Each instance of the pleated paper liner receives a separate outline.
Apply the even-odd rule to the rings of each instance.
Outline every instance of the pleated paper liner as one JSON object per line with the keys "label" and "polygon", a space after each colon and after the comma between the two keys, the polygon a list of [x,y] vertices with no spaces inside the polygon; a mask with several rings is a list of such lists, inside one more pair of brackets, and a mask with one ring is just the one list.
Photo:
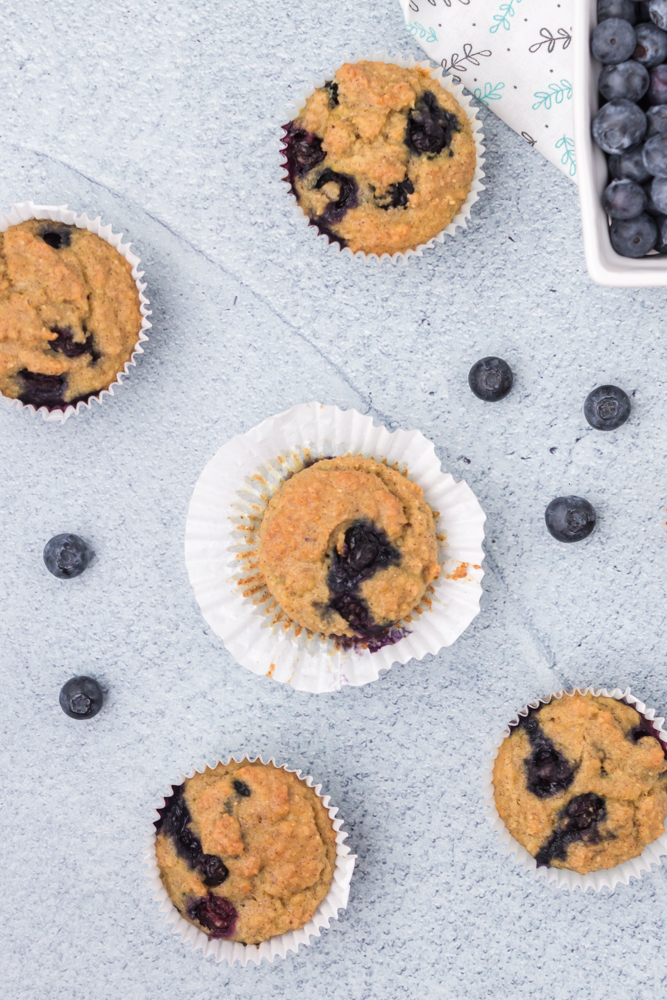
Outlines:
{"label": "pleated paper liner", "polygon": [[643,872],[651,872],[651,865],[661,866],[661,858],[667,854],[667,832],[647,846],[640,855],[613,868],[592,872],[584,875],[565,869],[538,866],[534,857],[512,837],[499,815],[495,805],[493,783],[493,770],[499,747],[510,732],[511,727],[518,724],[519,717],[526,717],[530,710],[549,703],[552,699],[587,694],[617,699],[633,707],[652,727],[663,748],[667,751],[667,731],[662,729],[664,718],[656,718],[655,710],[646,708],[644,704],[632,695],[629,690],[589,688],[558,692],[530,703],[521,710],[503,732],[489,761],[485,786],[485,800],[487,808],[487,817],[507,852],[513,854],[517,863],[534,877],[558,888],[573,891],[578,888],[585,893],[589,888],[599,893],[604,887],[612,893],[618,884],[629,884],[631,878],[641,878]]}
{"label": "pleated paper liner", "polygon": [[247,945],[222,939],[212,939],[182,917],[171,901],[163,885],[158,868],[155,849],[156,835],[153,823],[145,838],[147,843],[145,859],[148,866],[147,876],[167,923],[173,925],[171,930],[194,950],[201,949],[204,958],[213,957],[217,963],[226,962],[231,966],[235,963],[259,965],[264,958],[270,962],[277,958],[285,958],[289,952],[297,953],[300,945],[309,945],[311,937],[319,937],[322,929],[329,927],[330,921],[338,918],[338,912],[347,908],[350,885],[356,859],[345,842],[349,834],[343,830],[343,819],[337,816],[338,809],[330,805],[330,797],[321,793],[321,784],[315,784],[311,776],[302,776],[301,771],[276,764],[274,757],[267,761],[259,755],[236,754],[224,761],[216,760],[214,764],[204,764],[200,769],[192,768],[188,774],[181,774],[169,785],[154,811],[154,822],[159,818],[158,809],[163,807],[165,799],[172,794],[172,785],[176,786],[195,774],[223,763],[259,760],[263,764],[271,764],[295,775],[313,790],[328,811],[336,836],[336,861],[331,888],[311,919],[301,929],[278,935],[258,945]]}
{"label": "pleated paper liner", "polygon": [[[433,446],[419,431],[389,431],[358,412],[314,403],[298,405],[225,443],[204,469],[194,489],[186,523],[185,556],[190,581],[205,619],[238,662],[253,671],[307,692],[333,692],[345,685],[362,685],[378,679],[380,671],[452,645],[479,612],[485,516],[470,487],[442,471]],[[286,618],[257,575],[250,571],[257,530],[268,501],[284,480],[314,459],[348,454],[369,457],[396,467],[423,488],[425,498],[435,513],[441,572],[416,610],[398,625],[406,632],[395,643],[373,651],[361,646],[345,649],[340,642],[308,632]]]}
{"label": "pleated paper liner", "polygon": [[[286,184],[294,209],[294,217],[298,224],[309,228],[314,236],[332,253],[345,255],[367,263],[385,261],[395,264],[407,262],[410,258],[422,255],[424,250],[433,246],[436,242],[444,243],[445,236],[455,236],[458,228],[466,228],[474,205],[485,188],[481,181],[484,175],[485,148],[483,142],[482,123],[476,116],[476,109],[471,104],[471,95],[465,93],[463,86],[454,82],[450,76],[445,75],[440,67],[434,68],[429,60],[418,62],[413,57],[371,52],[370,54],[357,54],[349,62],[370,61],[390,63],[409,69],[420,67],[429,70],[432,78],[454,96],[468,117],[476,149],[476,165],[469,193],[460,210],[450,224],[426,242],[403,252],[385,253],[378,257],[377,253],[353,252],[348,248],[341,248],[338,243],[332,242],[313,225],[298,203],[286,178]],[[286,111],[282,125],[296,118],[313,92],[333,78],[336,68],[327,71],[321,79],[313,83],[312,87],[302,91],[302,97]],[[281,139],[281,168],[285,169],[285,157],[282,147],[285,139]]]}
{"label": "pleated paper liner", "polygon": [[122,234],[114,234],[110,224],[103,227],[100,216],[92,220],[85,214],[79,215],[65,206],[41,206],[28,201],[13,205],[9,213],[0,215],[0,232],[5,232],[9,227],[31,219],[57,221],[90,231],[112,245],[132,266],[132,275],[138,291],[142,320],[137,340],[130,357],[109,387],[92,395],[85,401],[59,409],[50,409],[44,406],[38,408],[31,404],[24,404],[20,400],[2,396],[8,403],[20,410],[26,410],[34,414],[41,414],[44,420],[63,423],[72,415],[91,408],[93,400],[100,404],[114,395],[114,388],[122,385],[122,378],[129,375],[131,368],[136,366],[136,359],[144,350],[142,344],[149,340],[147,330],[151,328],[149,302],[145,294],[146,284],[141,280],[145,272],[139,270],[140,260],[130,249],[131,243],[122,243]]}

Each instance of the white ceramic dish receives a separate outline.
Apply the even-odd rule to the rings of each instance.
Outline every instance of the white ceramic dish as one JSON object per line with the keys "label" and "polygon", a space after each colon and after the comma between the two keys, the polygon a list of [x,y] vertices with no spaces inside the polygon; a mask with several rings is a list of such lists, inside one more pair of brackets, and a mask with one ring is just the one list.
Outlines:
{"label": "white ceramic dish", "polygon": [[573,5],[573,59],[574,63],[573,80],[574,124],[577,167],[586,263],[591,277],[597,284],[619,287],[667,287],[667,257],[656,254],[637,259],[623,257],[614,251],[610,242],[608,222],[601,203],[601,196],[607,182],[608,171],[605,156],[591,138],[591,123],[599,107],[597,83],[602,66],[590,54],[590,36],[597,22],[597,0],[577,0]]}

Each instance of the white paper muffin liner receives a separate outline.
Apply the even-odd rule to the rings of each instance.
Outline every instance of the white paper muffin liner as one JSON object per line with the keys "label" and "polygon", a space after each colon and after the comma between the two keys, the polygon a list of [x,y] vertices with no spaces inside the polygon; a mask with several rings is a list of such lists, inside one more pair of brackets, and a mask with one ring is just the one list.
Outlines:
{"label": "white paper muffin liner", "polygon": [[[204,617],[238,662],[252,671],[308,692],[333,692],[345,685],[362,685],[378,679],[380,671],[452,645],[479,612],[481,588],[485,514],[470,487],[442,471],[433,446],[419,431],[389,431],[361,413],[313,402],[297,405],[227,442],[207,464],[194,489],[186,522],[185,557],[189,577]],[[416,610],[399,624],[411,631],[397,642],[371,653],[368,649],[342,649],[330,639],[308,632],[287,619],[263,585],[252,596],[244,597],[242,581],[247,581],[242,558],[255,548],[247,540],[251,523],[258,526],[269,498],[289,475],[309,459],[349,454],[360,455],[396,465],[423,489],[425,499],[435,513],[441,572]]]}
{"label": "white paper muffin liner", "polygon": [[[349,62],[370,61],[390,63],[409,69],[418,67],[429,70],[431,77],[454,96],[468,117],[476,149],[476,164],[471,187],[465,202],[450,224],[426,242],[403,252],[383,253],[380,257],[375,253],[366,253],[360,250],[354,253],[347,247],[342,249],[338,243],[329,241],[327,236],[318,232],[317,227],[311,224],[290,188],[288,177],[285,182],[294,208],[294,217],[298,224],[311,228],[313,236],[324,242],[330,252],[348,256],[367,263],[385,261],[395,264],[404,263],[412,257],[422,255],[424,250],[433,246],[436,242],[443,243],[446,235],[455,236],[457,228],[466,228],[472,207],[479,200],[480,192],[486,189],[481,180],[485,175],[483,168],[485,157],[484,137],[481,122],[476,116],[476,109],[471,103],[471,95],[465,93],[462,85],[454,82],[451,76],[445,75],[440,67],[433,67],[430,60],[418,61],[411,56],[390,55],[386,52],[378,53],[373,51],[369,54],[357,54]],[[303,90],[300,99],[285,112],[285,118],[281,125],[296,118],[313,92],[333,78],[336,69],[330,69],[309,88]],[[281,167],[285,170],[282,146],[285,140],[281,139]]]}
{"label": "white paper muffin liner", "polygon": [[328,811],[336,836],[336,863],[330,890],[311,919],[300,929],[276,936],[258,945],[246,945],[222,939],[212,939],[182,917],[163,886],[156,859],[156,833],[153,823],[145,838],[147,843],[145,858],[148,868],[146,874],[154,891],[153,898],[158,902],[167,922],[173,925],[172,931],[195,950],[202,949],[204,959],[213,956],[217,963],[226,962],[231,966],[237,961],[243,966],[252,963],[259,965],[263,959],[285,958],[289,952],[297,953],[300,944],[309,945],[311,937],[319,937],[322,928],[328,928],[331,920],[338,919],[338,911],[347,908],[350,885],[356,859],[345,842],[349,834],[342,829],[343,818],[336,818],[338,808],[330,806],[330,796],[321,794],[321,784],[315,784],[311,776],[302,776],[301,771],[277,764],[274,758],[267,760],[256,754],[241,753],[233,755],[224,761],[216,760],[214,764],[203,764],[201,768],[192,768],[188,774],[180,774],[168,787],[155,808],[153,822],[160,818],[157,810],[163,807],[165,799],[172,794],[172,786],[180,785],[184,780],[222,763],[259,760],[263,764],[270,764],[294,774],[313,790]]}
{"label": "white paper muffin liner", "polygon": [[130,251],[131,243],[122,243],[122,234],[113,234],[111,225],[102,226],[100,215],[92,221],[85,213],[78,216],[66,206],[41,206],[29,201],[13,205],[9,214],[0,214],[0,232],[5,232],[9,227],[31,219],[57,221],[88,230],[111,244],[132,265],[132,276],[135,281],[139,296],[142,321],[137,340],[131,356],[109,387],[76,404],[67,406],[63,409],[50,410],[45,406],[37,408],[31,404],[23,404],[20,400],[2,396],[10,405],[19,409],[41,414],[44,420],[63,424],[71,415],[90,408],[93,400],[101,404],[107,396],[114,396],[114,387],[120,386],[122,378],[130,374],[130,368],[136,366],[136,357],[143,352],[142,344],[149,339],[146,331],[152,326],[147,317],[151,315],[148,298],[144,294],[146,284],[140,280],[145,272],[139,270],[140,258]]}
{"label": "white paper muffin liner", "polygon": [[558,692],[530,703],[520,711],[502,733],[489,760],[485,788],[485,800],[487,808],[487,817],[508,853],[515,855],[516,862],[535,877],[555,887],[573,892],[577,887],[585,893],[589,888],[599,892],[605,887],[612,893],[618,884],[629,884],[631,878],[640,878],[643,872],[651,872],[651,865],[661,866],[661,857],[667,855],[667,832],[645,847],[641,855],[609,869],[592,872],[585,875],[564,869],[537,866],[536,860],[512,837],[498,813],[495,804],[493,784],[493,770],[499,747],[522,716],[526,717],[530,710],[549,703],[552,699],[587,694],[614,698],[631,706],[653,726],[662,745],[667,751],[667,732],[662,727],[665,719],[656,717],[655,710],[647,709],[645,705],[632,695],[629,688],[608,690],[589,687]]}

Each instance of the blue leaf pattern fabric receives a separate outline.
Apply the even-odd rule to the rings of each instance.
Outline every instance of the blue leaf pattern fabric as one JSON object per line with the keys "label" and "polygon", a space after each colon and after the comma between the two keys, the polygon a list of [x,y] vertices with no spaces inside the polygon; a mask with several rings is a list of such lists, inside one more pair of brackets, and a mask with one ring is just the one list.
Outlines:
{"label": "blue leaf pattern fabric", "polygon": [[400,0],[408,30],[430,58],[463,84],[479,102],[490,108],[525,140],[571,178],[576,180],[576,159],[573,138],[571,44],[572,37],[571,16],[573,0],[416,0]]}

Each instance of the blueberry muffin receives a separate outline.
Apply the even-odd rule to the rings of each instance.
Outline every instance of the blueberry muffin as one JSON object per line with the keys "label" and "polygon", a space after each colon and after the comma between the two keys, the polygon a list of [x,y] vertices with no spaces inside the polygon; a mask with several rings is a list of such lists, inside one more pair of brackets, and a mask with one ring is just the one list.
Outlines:
{"label": "blueberry muffin", "polygon": [[131,357],[141,328],[140,300],[129,262],[109,243],[85,229],[50,221],[29,220],[0,233],[0,394],[48,410],[64,409],[108,388]]}
{"label": "blueberry muffin", "polygon": [[663,834],[667,805],[667,763],[665,750],[657,736],[657,730],[632,707],[616,699],[588,694],[563,697],[528,713],[502,743],[495,763],[493,780],[496,809],[511,834],[541,865],[569,869],[581,874],[611,868],[641,854],[644,848]]}
{"label": "blueberry muffin", "polygon": [[299,625],[315,633],[372,640],[407,615],[420,602],[428,585],[439,575],[434,517],[420,487],[395,469],[359,455],[322,459],[289,478],[270,500],[259,528],[258,560],[269,591],[286,614]]}
{"label": "blueberry muffin", "polygon": [[470,191],[476,164],[475,144],[467,116],[454,97],[421,68],[406,69],[390,63],[364,61],[341,66],[332,80],[311,95],[297,118],[284,126],[286,166],[293,193],[313,225],[343,247],[367,253],[392,254],[425,243],[449,225],[460,210]]}
{"label": "blueberry muffin", "polygon": [[173,789],[155,824],[157,861],[164,887],[181,916],[212,938],[223,938],[245,944],[258,944],[272,937],[304,926],[312,917],[331,887],[336,860],[336,832],[321,799],[297,776],[271,765],[246,760],[207,768]]}

